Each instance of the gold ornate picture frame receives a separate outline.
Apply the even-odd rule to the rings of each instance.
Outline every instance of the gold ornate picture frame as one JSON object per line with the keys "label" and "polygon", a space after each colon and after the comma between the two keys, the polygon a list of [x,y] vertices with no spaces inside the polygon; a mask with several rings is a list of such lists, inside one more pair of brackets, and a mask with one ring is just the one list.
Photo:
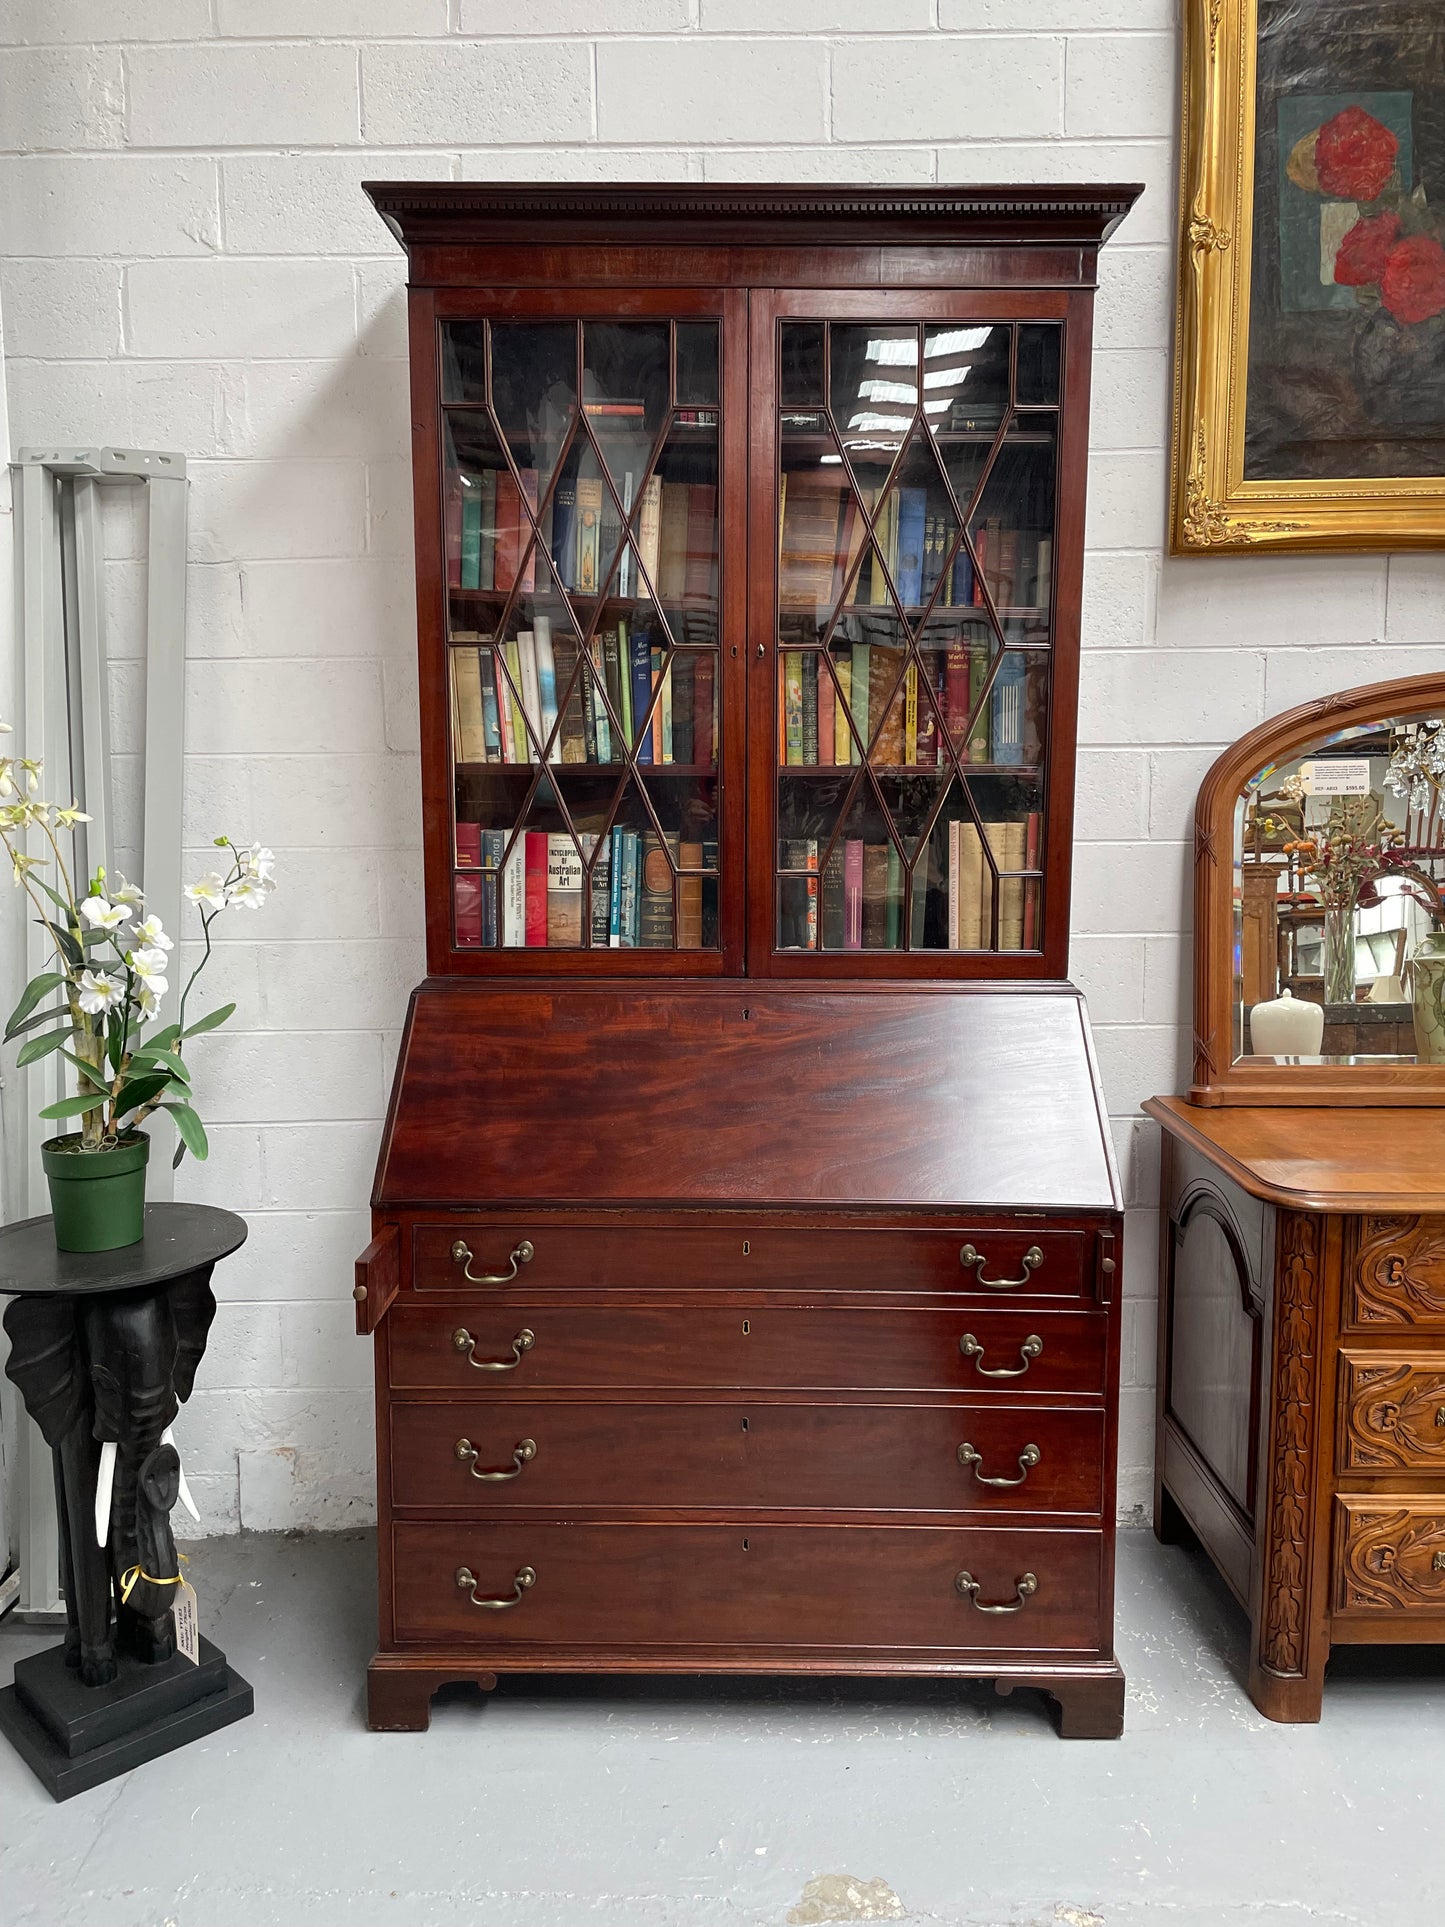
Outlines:
{"label": "gold ornate picture frame", "polygon": [[1171,552],[1178,554],[1321,548],[1385,549],[1445,542],[1445,140],[1445,8],[1431,0],[1237,0],[1185,0],[1180,246],[1171,491]]}

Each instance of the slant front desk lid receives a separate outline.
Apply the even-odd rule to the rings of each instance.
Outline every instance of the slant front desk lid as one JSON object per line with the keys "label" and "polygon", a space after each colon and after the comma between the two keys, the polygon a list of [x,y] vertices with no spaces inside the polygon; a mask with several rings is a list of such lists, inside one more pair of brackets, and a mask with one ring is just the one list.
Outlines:
{"label": "slant front desk lid", "polygon": [[1066,1210],[1120,1208],[1117,1176],[1081,998],[1067,985],[1027,988],[755,986],[743,981],[688,984],[425,983],[413,994],[374,1191],[375,1208],[543,1203],[938,1208],[988,1205]]}

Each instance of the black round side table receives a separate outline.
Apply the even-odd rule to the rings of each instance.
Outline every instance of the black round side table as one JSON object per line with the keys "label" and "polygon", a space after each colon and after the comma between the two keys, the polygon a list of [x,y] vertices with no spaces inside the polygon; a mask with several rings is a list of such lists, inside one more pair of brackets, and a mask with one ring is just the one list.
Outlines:
{"label": "black round side table", "polygon": [[200,1638],[198,1664],[178,1649],[172,1607],[182,1576],[169,1519],[182,1487],[181,1464],[168,1430],[193,1387],[216,1307],[210,1284],[213,1266],[245,1242],[247,1224],[233,1213],[202,1204],[148,1204],[142,1241],[115,1251],[79,1254],[56,1249],[50,1217],[37,1217],[0,1229],[0,1294],[10,1298],[3,1319],[11,1350],[5,1369],[53,1453],[67,1624],[65,1643],[16,1664],[14,1684],[0,1691],[0,1728],[57,1799],[70,1797],[252,1712],[253,1692],[208,1640]]}

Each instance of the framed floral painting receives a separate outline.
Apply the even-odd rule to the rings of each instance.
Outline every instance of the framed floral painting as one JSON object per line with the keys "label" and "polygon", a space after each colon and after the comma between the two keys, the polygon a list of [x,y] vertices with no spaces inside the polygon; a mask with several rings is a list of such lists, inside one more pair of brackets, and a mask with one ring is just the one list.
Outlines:
{"label": "framed floral painting", "polygon": [[1186,0],[1181,249],[1177,327],[1171,545],[1176,554],[1267,548],[1397,548],[1445,541],[1445,0]]}

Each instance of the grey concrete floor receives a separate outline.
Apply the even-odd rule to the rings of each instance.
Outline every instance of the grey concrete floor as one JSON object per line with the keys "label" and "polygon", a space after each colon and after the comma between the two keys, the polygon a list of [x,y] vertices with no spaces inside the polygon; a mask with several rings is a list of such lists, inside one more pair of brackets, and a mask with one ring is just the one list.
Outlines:
{"label": "grey concrete floor", "polygon": [[[469,1688],[447,1689],[427,1736],[367,1734],[361,1695],[375,1612],[371,1535],[213,1540],[190,1548],[204,1626],[257,1689],[255,1717],[58,1807],[0,1742],[0,1921],[7,1927],[391,1927],[765,1927],[837,1919],[906,1919],[964,1927],[1245,1927],[1422,1927],[1439,1916],[1445,1784],[1445,1655],[1415,1649],[1340,1658],[1319,1728],[1270,1726],[1242,1694],[1243,1621],[1200,1555],[1121,1533],[1119,1653],[1130,1679],[1126,1737],[1116,1744],[1059,1741],[1037,1695],[940,1684],[505,1680],[487,1705]],[[0,1629],[0,1674],[53,1635],[9,1624]]]}

